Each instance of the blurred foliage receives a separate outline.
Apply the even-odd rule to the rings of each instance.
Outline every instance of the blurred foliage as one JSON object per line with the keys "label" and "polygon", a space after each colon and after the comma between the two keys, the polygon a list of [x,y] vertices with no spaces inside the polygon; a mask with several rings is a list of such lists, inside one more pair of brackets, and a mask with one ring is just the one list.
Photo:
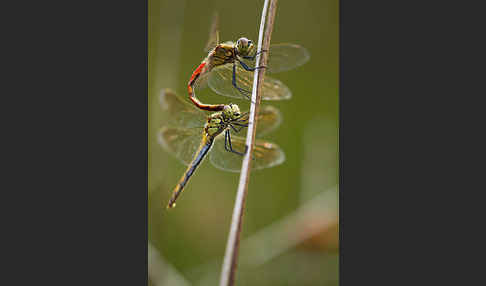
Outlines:
{"label": "blurred foliage", "polygon": [[[163,124],[164,115],[159,104],[159,93],[162,88],[172,88],[183,97],[187,96],[187,82],[194,69],[206,55],[204,50],[213,13],[216,9],[220,14],[221,41],[235,40],[243,35],[256,41],[263,1],[215,1],[149,0],[149,185],[149,241],[173,271],[193,285],[215,285],[219,279],[222,258],[224,254],[239,175],[218,170],[205,161],[195,173],[179,200],[176,208],[169,211],[165,207],[173,188],[185,170],[183,165],[156,143],[156,132]],[[291,88],[294,97],[287,101],[268,103],[280,109],[284,119],[281,126],[266,138],[279,144],[286,153],[286,161],[280,166],[251,173],[242,236],[243,240],[296,212],[298,208],[318,194],[337,185],[338,181],[338,83],[339,34],[338,0],[303,0],[299,1],[279,0],[271,43],[289,42],[302,45],[310,51],[311,58],[308,63],[292,71],[272,75]],[[314,233],[309,237],[303,235],[302,242],[260,266],[244,265],[237,270],[237,285],[338,285],[338,228],[337,219],[332,223],[321,223],[330,219],[323,213],[317,212],[291,231],[297,234]],[[209,89],[197,96],[205,103],[238,103],[244,110],[248,103],[217,95]],[[338,203],[333,203],[335,214]],[[151,284],[158,286],[151,277]],[[158,271],[153,266],[150,271]]]}

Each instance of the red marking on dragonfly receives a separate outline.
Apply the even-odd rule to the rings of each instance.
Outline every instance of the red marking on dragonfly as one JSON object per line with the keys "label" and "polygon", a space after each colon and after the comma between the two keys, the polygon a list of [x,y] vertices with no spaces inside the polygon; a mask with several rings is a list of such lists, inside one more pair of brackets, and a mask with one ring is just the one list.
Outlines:
{"label": "red marking on dragonfly", "polygon": [[188,91],[190,100],[199,108],[204,110],[211,111],[222,111],[225,105],[223,104],[212,105],[210,104],[204,104],[202,103],[195,97],[194,92],[193,86],[196,81],[203,72],[205,67],[206,67],[207,62],[202,62],[196,69],[193,73],[188,83]]}
{"label": "red marking on dragonfly", "polygon": [[189,81],[190,86],[201,73],[203,69],[206,65],[206,62],[202,62],[196,69],[193,73]]}

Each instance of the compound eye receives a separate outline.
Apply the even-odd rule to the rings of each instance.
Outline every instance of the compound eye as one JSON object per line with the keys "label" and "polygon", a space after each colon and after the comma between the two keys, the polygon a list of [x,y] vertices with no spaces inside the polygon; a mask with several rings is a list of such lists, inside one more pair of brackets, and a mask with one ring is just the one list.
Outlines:
{"label": "compound eye", "polygon": [[248,39],[244,38],[241,38],[238,40],[241,45],[244,46],[248,46],[249,42],[248,43]]}

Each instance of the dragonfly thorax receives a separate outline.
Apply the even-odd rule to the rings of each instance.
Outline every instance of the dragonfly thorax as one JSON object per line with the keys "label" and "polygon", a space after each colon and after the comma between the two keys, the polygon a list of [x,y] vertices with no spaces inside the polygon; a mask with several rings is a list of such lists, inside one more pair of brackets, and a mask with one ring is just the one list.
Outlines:
{"label": "dragonfly thorax", "polygon": [[215,67],[229,63],[233,63],[235,59],[235,52],[236,54],[235,44],[231,42],[226,42],[228,43],[222,43],[217,45],[214,49],[210,51],[208,55],[204,61],[208,63],[208,69],[210,70]]}
{"label": "dragonfly thorax", "polygon": [[207,135],[213,137],[218,135],[224,131],[224,130],[230,126],[230,124],[241,117],[241,113],[238,105],[234,104],[228,104],[230,105],[225,105],[223,111],[214,113],[209,116],[206,124],[205,125],[205,131]]}

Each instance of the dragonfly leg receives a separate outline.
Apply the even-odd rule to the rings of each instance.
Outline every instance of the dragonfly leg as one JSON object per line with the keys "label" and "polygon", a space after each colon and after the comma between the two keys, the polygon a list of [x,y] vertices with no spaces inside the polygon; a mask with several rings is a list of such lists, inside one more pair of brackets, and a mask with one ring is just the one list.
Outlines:
{"label": "dragonfly leg", "polygon": [[238,59],[238,61],[243,68],[248,71],[253,71],[257,69],[265,68],[265,66],[260,66],[252,68],[247,65],[242,61]]}
{"label": "dragonfly leg", "polygon": [[[241,129],[242,129],[246,126],[241,126],[241,125],[235,122],[233,123],[232,123],[229,125],[233,131],[237,133],[241,131]],[[235,129],[237,128],[233,126],[233,124],[240,127],[239,129]]]}
{"label": "dragonfly leg", "polygon": [[234,123],[230,123],[235,125],[238,126],[248,127],[248,123],[246,124],[238,122],[232,122]]}
{"label": "dragonfly leg", "polygon": [[[230,132],[231,131],[227,130],[225,132],[225,148],[227,151],[243,156],[246,152],[248,148],[247,149],[247,145],[244,153],[238,152],[234,150],[233,150],[231,141]],[[228,144],[229,148],[229,151],[227,148],[226,143],[229,143]],[[226,138],[227,140],[227,142],[226,142]]]}
{"label": "dragonfly leg", "polygon": [[231,151],[228,149],[228,130],[226,130],[225,133],[225,150],[229,152]]}
{"label": "dragonfly leg", "polygon": [[255,60],[256,56],[259,54],[264,53],[262,52],[266,52],[269,50],[262,50],[259,52],[255,53],[255,55],[251,56],[247,56],[241,57],[245,59]]}
{"label": "dragonfly leg", "polygon": [[245,116],[249,114],[249,112],[245,112],[243,113],[242,113],[238,119],[241,120],[241,118],[247,117]]}
{"label": "dragonfly leg", "polygon": [[[243,128],[248,127],[248,124],[243,124],[235,122],[233,122],[231,126],[236,133],[240,132]],[[234,128],[232,125],[235,125],[241,128],[238,129]]]}
{"label": "dragonfly leg", "polygon": [[232,122],[231,124],[241,127],[242,128],[239,128],[237,132],[239,132],[244,128],[249,126],[249,122],[246,116],[248,113],[249,112],[245,112],[245,113],[241,115],[238,119]]}
{"label": "dragonfly leg", "polygon": [[250,100],[251,99],[248,94],[250,94],[250,92],[241,88],[237,86],[236,81],[236,65],[237,64],[233,63],[232,84],[238,91],[239,91],[248,99]]}
{"label": "dragonfly leg", "polygon": [[229,126],[234,130],[232,131],[239,132],[233,125],[234,124],[229,124]]}

